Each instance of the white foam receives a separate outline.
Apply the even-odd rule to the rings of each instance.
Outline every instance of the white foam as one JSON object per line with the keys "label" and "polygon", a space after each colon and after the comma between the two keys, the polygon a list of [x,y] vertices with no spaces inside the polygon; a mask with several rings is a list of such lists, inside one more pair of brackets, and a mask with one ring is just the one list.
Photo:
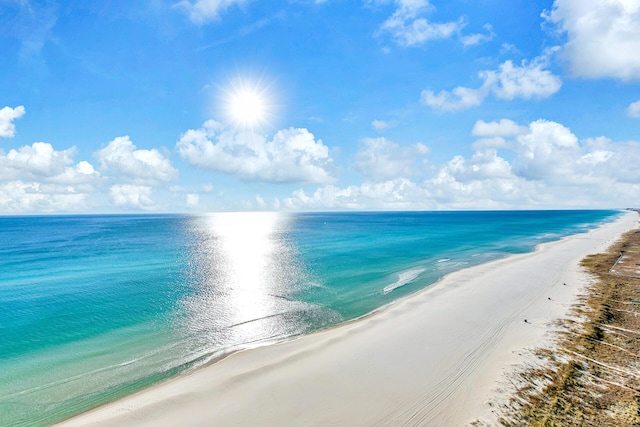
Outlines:
{"label": "white foam", "polygon": [[383,288],[383,293],[386,294],[394,290],[399,287],[403,286],[410,283],[418,277],[421,273],[425,271],[425,269],[422,268],[418,269],[414,269],[399,273],[397,281]]}
{"label": "white foam", "polygon": [[450,258],[445,258],[437,260],[438,263],[442,263],[445,262],[450,261]]}

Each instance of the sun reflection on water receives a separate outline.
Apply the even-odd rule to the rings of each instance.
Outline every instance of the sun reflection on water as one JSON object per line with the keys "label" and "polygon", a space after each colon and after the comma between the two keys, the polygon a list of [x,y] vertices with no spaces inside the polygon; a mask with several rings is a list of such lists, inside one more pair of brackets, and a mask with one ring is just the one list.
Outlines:
{"label": "sun reflection on water", "polygon": [[286,214],[272,213],[218,213],[192,219],[191,232],[197,237],[190,257],[190,274],[189,280],[192,291],[183,302],[184,314],[182,325],[186,328],[189,343],[193,343],[198,351],[211,352],[216,349],[224,352],[306,332],[321,308],[295,299],[295,293],[309,283],[304,268],[296,257],[295,248],[288,239],[287,232],[292,218]]}
{"label": "sun reflection on water", "polygon": [[268,296],[277,291],[278,284],[273,281],[272,269],[287,267],[280,265],[274,265],[278,260],[278,256],[286,253],[285,243],[278,239],[278,226],[284,222],[282,216],[272,213],[242,213],[238,214],[218,214],[208,218],[210,228],[217,236],[217,248],[223,260],[223,278],[225,287],[229,291],[228,296],[230,320],[235,326],[274,314],[273,300]]}

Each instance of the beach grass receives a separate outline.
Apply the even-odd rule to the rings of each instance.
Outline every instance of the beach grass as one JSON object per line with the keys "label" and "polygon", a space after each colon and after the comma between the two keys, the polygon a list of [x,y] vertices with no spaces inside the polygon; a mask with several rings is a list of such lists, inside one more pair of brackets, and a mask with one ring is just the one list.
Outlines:
{"label": "beach grass", "polygon": [[605,253],[587,256],[581,264],[595,278],[586,293],[573,308],[571,318],[560,322],[560,331],[553,349],[535,349],[536,362],[518,371],[512,380],[518,390],[503,409],[500,424],[507,426],[640,426],[640,230],[634,229],[627,233]]}

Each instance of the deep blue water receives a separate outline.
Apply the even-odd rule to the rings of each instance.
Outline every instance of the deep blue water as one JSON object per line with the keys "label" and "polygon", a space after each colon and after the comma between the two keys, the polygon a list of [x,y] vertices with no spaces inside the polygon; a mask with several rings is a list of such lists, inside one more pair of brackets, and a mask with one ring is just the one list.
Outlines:
{"label": "deep blue water", "polygon": [[449,272],[509,255],[533,250],[537,244],[585,231],[619,216],[618,211],[477,211],[463,212],[335,213],[276,214],[272,213],[234,213],[203,216],[157,215],[99,216],[0,217],[0,425],[46,425],[167,378],[235,350],[281,340],[361,316],[395,300],[430,285]]}

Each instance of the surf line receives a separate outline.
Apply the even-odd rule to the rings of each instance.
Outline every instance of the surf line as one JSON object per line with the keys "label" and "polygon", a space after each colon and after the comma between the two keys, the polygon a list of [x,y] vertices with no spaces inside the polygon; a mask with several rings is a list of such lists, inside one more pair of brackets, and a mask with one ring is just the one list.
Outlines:
{"label": "surf line", "polygon": [[387,294],[400,287],[410,283],[417,278],[417,277],[426,270],[423,268],[419,269],[414,269],[403,272],[398,274],[398,280],[391,284],[386,286],[383,290],[383,294]]}

